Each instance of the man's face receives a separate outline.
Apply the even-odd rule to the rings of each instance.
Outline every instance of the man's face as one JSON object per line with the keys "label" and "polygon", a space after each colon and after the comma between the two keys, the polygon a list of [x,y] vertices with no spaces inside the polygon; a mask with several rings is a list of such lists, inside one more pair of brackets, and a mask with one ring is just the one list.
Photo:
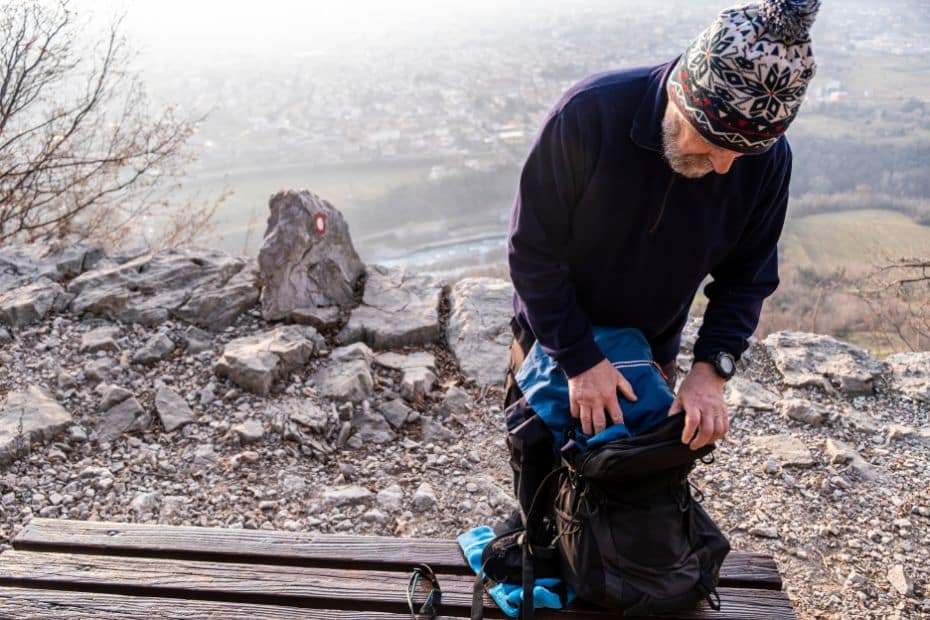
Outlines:
{"label": "man's face", "polygon": [[706,140],[694,129],[674,103],[669,99],[662,121],[663,139],[663,152],[671,168],[676,172],[688,178],[700,178],[712,171],[723,175],[728,172],[732,164],[741,154],[712,144]]}

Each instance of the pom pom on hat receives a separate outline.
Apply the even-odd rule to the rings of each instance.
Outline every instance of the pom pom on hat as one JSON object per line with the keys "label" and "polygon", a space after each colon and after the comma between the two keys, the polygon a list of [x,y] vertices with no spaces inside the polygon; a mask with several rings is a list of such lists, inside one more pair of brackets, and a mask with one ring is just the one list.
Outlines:
{"label": "pom pom on hat", "polygon": [[766,28],[775,35],[784,37],[786,41],[798,41],[807,39],[820,7],[820,0],[763,0],[760,8]]}

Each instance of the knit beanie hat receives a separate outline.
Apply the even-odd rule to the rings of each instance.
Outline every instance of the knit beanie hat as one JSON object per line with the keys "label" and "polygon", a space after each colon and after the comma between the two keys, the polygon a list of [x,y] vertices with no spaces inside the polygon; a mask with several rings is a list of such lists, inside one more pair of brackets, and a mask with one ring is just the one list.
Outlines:
{"label": "knit beanie hat", "polygon": [[670,88],[678,107],[705,139],[718,146],[743,153],[759,153],[769,148],[787,128],[797,114],[806,89],[816,70],[809,32],[820,5],[820,0],[763,0],[725,9],[717,17],[714,23],[692,42],[669,77]]}

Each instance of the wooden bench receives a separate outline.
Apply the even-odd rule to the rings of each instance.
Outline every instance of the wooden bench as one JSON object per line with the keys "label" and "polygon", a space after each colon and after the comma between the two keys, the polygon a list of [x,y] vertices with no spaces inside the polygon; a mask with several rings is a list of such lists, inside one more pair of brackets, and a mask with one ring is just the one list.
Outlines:
{"label": "wooden bench", "polygon": [[[441,612],[443,618],[468,618],[474,577],[455,541],[331,535],[266,531],[38,519],[33,519],[13,540],[13,549],[0,553],[0,618],[101,619],[212,618],[226,620],[407,620],[406,590],[411,568],[424,561],[436,571],[443,589]],[[730,553],[722,569],[719,591],[722,609],[717,613],[704,603],[692,611],[662,617],[742,620],[796,618],[772,557],[755,553]],[[620,614],[581,607],[538,614],[540,618],[590,619],[616,617]],[[506,618],[488,597],[484,606],[488,618]]]}

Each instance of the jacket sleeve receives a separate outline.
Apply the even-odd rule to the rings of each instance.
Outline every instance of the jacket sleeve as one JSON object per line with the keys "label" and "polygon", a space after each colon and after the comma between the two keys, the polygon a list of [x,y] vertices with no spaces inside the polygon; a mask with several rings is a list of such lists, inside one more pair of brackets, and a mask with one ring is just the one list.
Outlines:
{"label": "jacket sleeve", "polygon": [[569,377],[578,375],[600,362],[605,357],[594,340],[589,319],[579,306],[564,254],[571,232],[572,215],[584,191],[588,176],[587,169],[593,159],[590,153],[595,132],[584,135],[579,122],[578,113],[568,108],[563,108],[549,116],[532,147],[522,170],[512,213],[508,238],[508,259],[510,275],[516,292],[515,311],[522,313],[543,350],[557,362]]}
{"label": "jacket sleeve", "polygon": [[737,245],[711,272],[713,280],[704,289],[709,300],[694,348],[694,360],[707,362],[719,351],[730,352],[737,360],[748,347],[748,340],[757,327],[764,299],[773,293],[779,285],[777,246],[783,227],[787,209],[792,160],[790,148],[785,140],[783,155],[773,164],[774,171],[769,175],[769,181],[763,189],[754,214]]}

